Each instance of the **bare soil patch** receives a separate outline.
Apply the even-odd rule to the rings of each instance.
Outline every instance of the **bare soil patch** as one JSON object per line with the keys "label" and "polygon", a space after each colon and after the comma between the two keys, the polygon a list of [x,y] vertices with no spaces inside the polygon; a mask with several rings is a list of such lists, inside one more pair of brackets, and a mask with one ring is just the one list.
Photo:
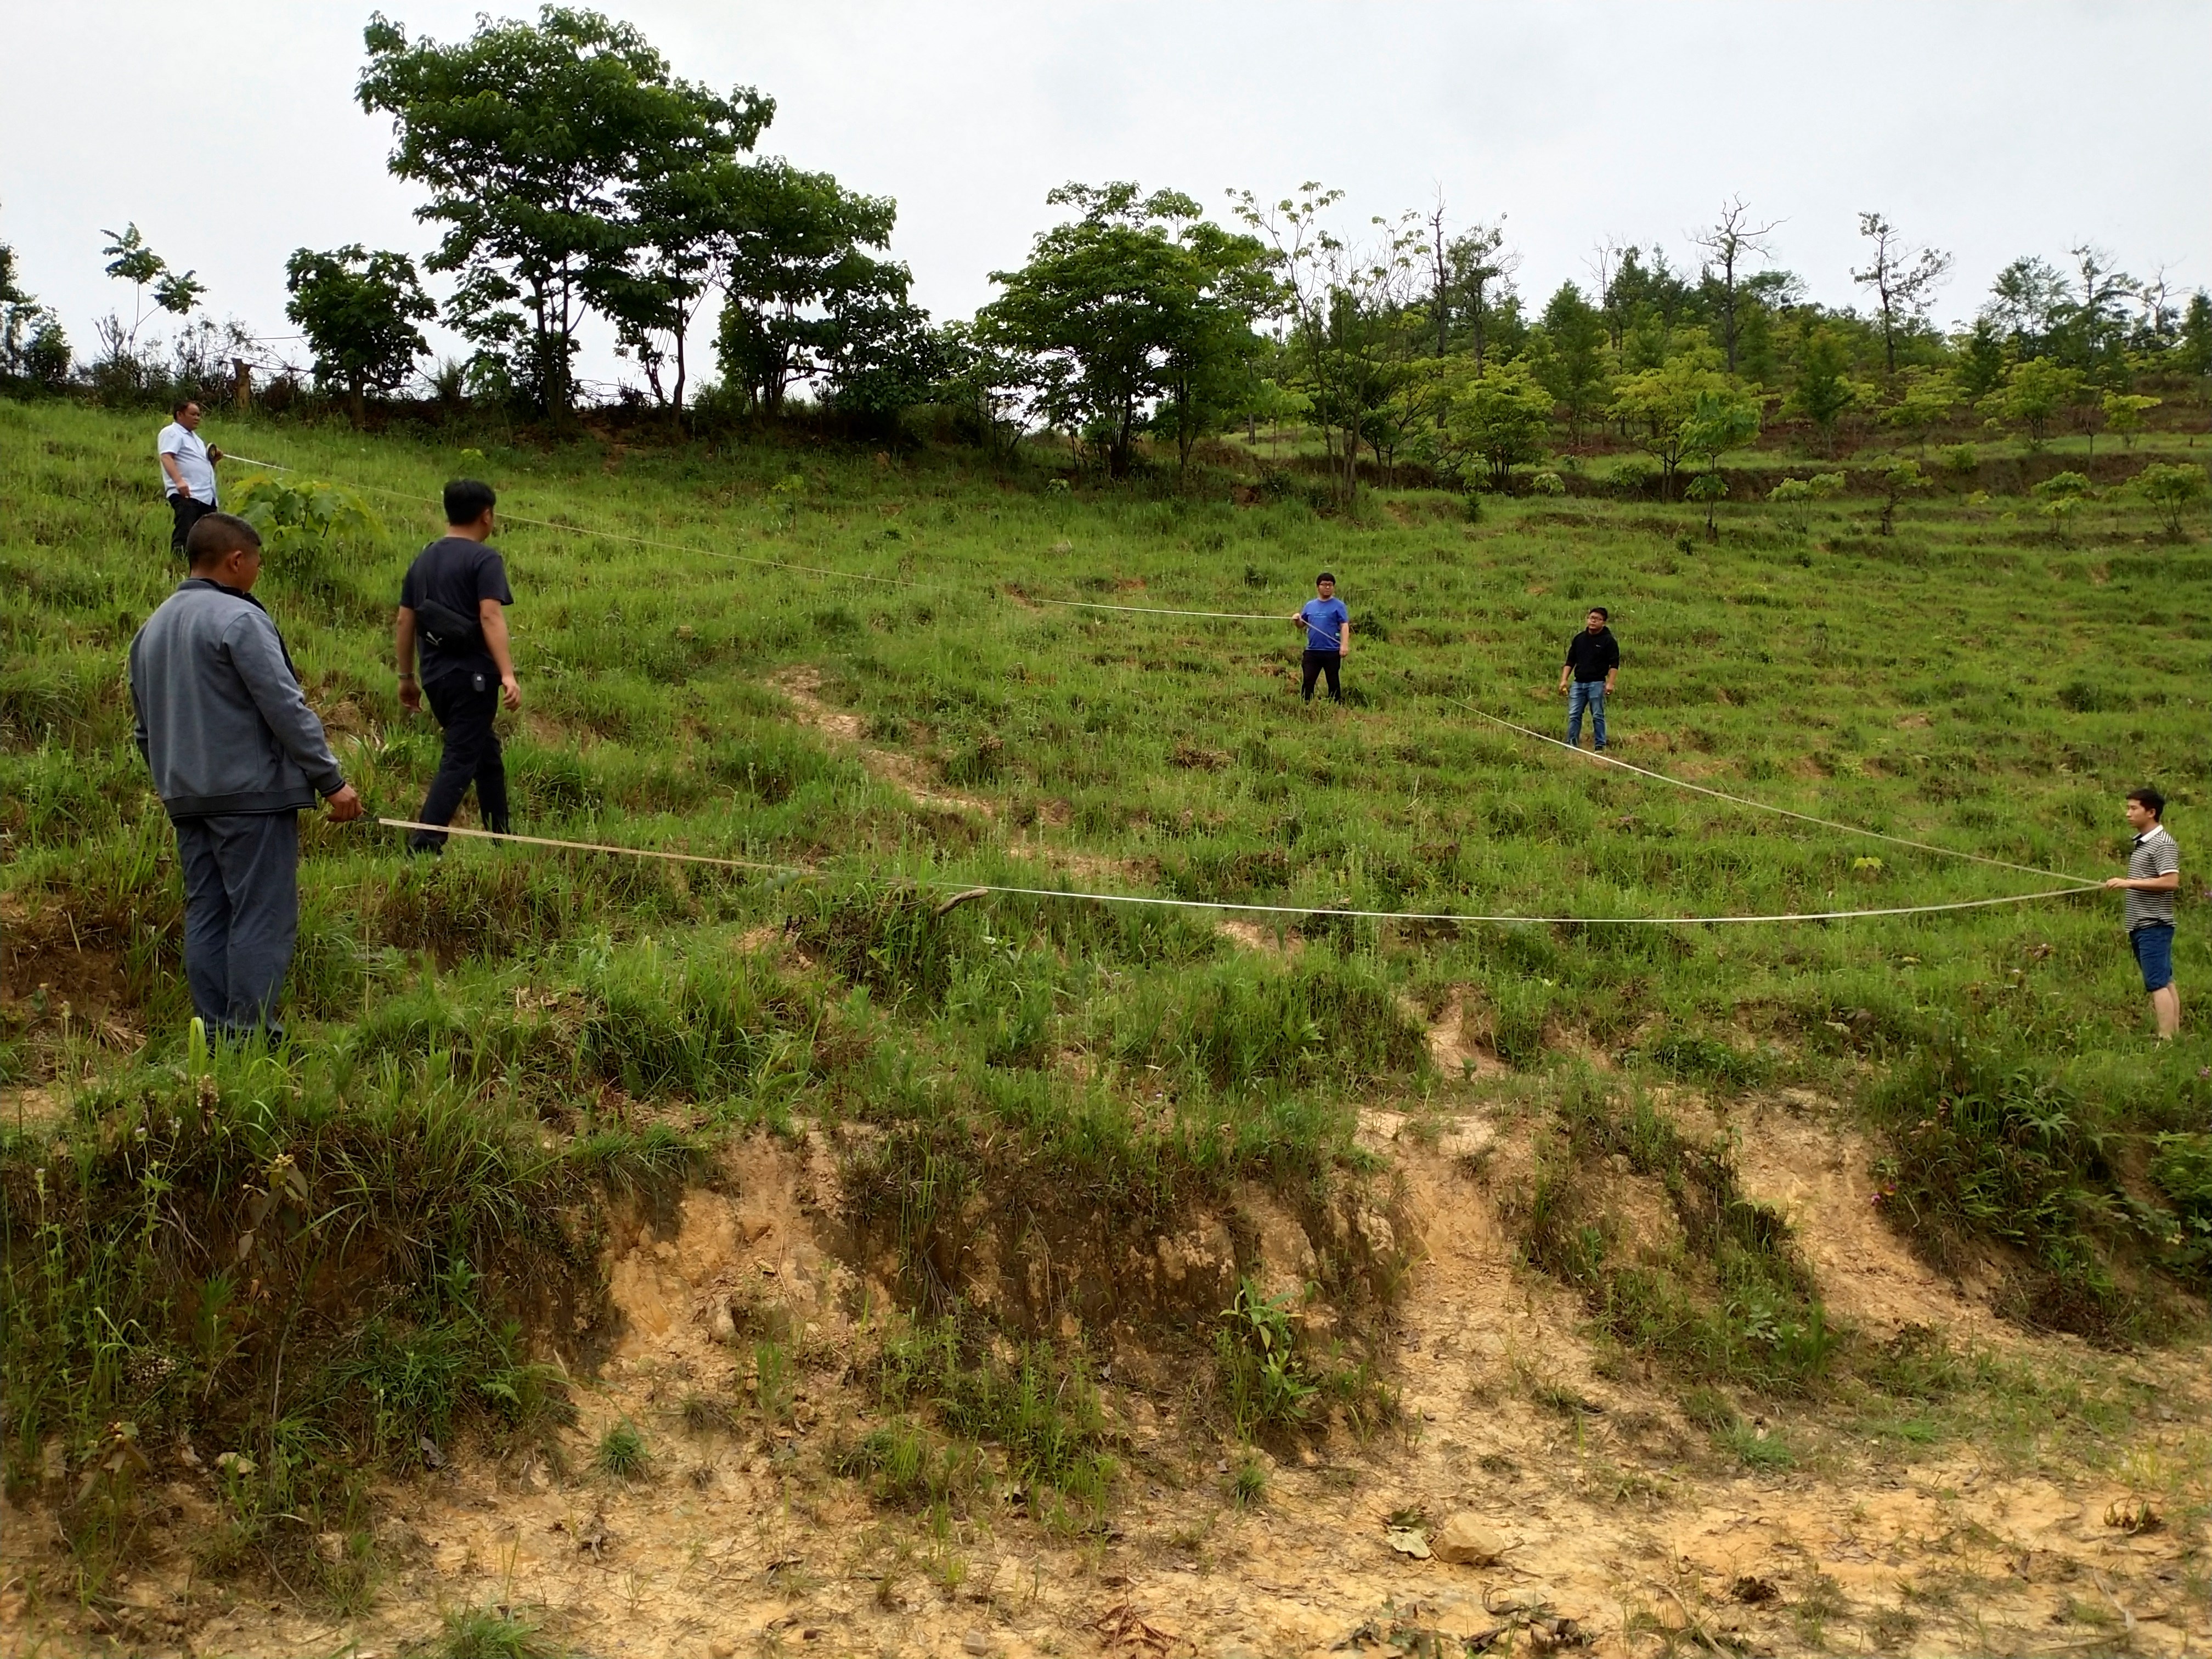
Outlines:
{"label": "bare soil patch", "polygon": [[[2117,1360],[2166,1406],[2081,1459],[2055,1441],[2023,1458],[1976,1443],[1832,1457],[1759,1473],[1716,1454],[1666,1383],[1587,1341],[1575,1298],[1517,1265],[1485,1177],[1449,1146],[1495,1140],[1503,1170],[1524,1153],[1528,1132],[1479,1100],[1442,1123],[1410,1103],[1363,1113],[1361,1142],[1397,1166],[1415,1266],[1391,1339],[1404,1425],[1364,1441],[1340,1427],[1301,1446],[1227,1449],[1193,1419],[1193,1389],[1115,1359],[1104,1397],[1123,1471],[1120,1505],[1101,1531],[1059,1534],[1012,1504],[946,1521],[872,1504],[824,1459],[879,1418],[861,1362],[890,1318],[887,1287],[835,1225],[836,1170],[822,1140],[746,1142],[669,1214],[610,1224],[608,1267],[622,1327],[556,1456],[468,1462],[384,1495],[386,1573],[368,1612],[347,1620],[194,1577],[187,1550],[209,1497],[186,1484],[102,1620],[134,1652],[403,1653],[434,1638],[441,1608],[504,1605],[580,1651],[630,1656],[749,1655],[781,1651],[1032,1655],[1417,1653],[1510,1632],[1515,1652],[2191,1652],[2212,1639],[2199,1583],[2207,1396],[2201,1348]],[[1833,1305],[1869,1320],[1941,1318],[1956,1332],[1981,1330],[1982,1312],[1863,1220],[1863,1148],[1828,1130],[1811,1104],[1770,1103],[1744,1125],[1746,1182],[1788,1209]],[[88,1614],[35,1593],[52,1554],[40,1515],[5,1512],[13,1577],[0,1598],[0,1643],[12,1650],[78,1651],[95,1636]],[[1279,1201],[1245,1191],[1237,1208],[1263,1243],[1267,1277],[1295,1290],[1314,1242]],[[1488,1565],[1456,1565],[1393,1547],[1460,1515],[1498,1546]],[[652,1470],[628,1485],[585,1473],[599,1433],[626,1419],[647,1434]],[[1159,1263],[1218,1293],[1229,1235],[1203,1227],[1163,1243]],[[761,1412],[756,1334],[784,1342],[795,1366],[787,1411]],[[1261,1493],[1244,1506],[1231,1493],[1232,1457],[1258,1468]],[[2016,1340],[2052,1368],[2081,1364],[2075,1345]],[[685,1427],[685,1401],[726,1402],[702,1429]],[[2160,1525],[2123,1525],[2148,1502]]]}
{"label": "bare soil patch", "polygon": [[829,705],[820,696],[822,678],[819,670],[802,665],[779,672],[771,682],[792,702],[799,721],[837,741],[857,747],[862,762],[872,773],[902,790],[918,805],[955,808],[994,817],[996,807],[989,802],[943,787],[927,765],[913,757],[863,744],[864,724],[859,714]]}

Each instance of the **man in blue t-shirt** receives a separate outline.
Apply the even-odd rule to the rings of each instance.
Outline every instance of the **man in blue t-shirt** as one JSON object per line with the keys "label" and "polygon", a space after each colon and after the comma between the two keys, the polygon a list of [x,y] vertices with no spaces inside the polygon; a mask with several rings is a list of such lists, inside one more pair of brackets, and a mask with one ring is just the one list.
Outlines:
{"label": "man in blue t-shirt", "polygon": [[[501,705],[514,712],[521,704],[503,607],[514,604],[501,556],[488,544],[495,530],[495,495],[489,485],[471,479],[448,483],[443,492],[448,532],[419,553],[404,578],[394,627],[400,702],[410,713],[419,710],[425,697],[444,732],[444,753],[417,819],[423,823],[447,824],[472,782],[485,829],[504,832],[511,827],[502,753],[493,724]],[[439,854],[447,838],[441,833],[416,830],[409,835],[409,851]],[[415,672],[418,647],[422,664],[419,684]]]}
{"label": "man in blue t-shirt", "polygon": [[1335,595],[1335,578],[1325,570],[1316,578],[1316,598],[1307,602],[1291,620],[1306,629],[1307,641],[1302,660],[1302,700],[1310,702],[1318,677],[1325,675],[1331,699],[1342,702],[1340,673],[1341,661],[1351,647],[1352,630],[1347,608]]}

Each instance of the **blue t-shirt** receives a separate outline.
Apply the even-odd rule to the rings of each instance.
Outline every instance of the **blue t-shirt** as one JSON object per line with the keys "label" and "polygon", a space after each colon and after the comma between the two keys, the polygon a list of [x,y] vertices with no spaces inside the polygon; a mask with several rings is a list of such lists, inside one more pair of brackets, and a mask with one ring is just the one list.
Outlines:
{"label": "blue t-shirt", "polygon": [[1308,601],[1302,608],[1299,616],[1308,627],[1307,650],[1334,652],[1340,650],[1343,628],[1348,622],[1348,611],[1341,600],[1332,597],[1326,600],[1317,598]]}

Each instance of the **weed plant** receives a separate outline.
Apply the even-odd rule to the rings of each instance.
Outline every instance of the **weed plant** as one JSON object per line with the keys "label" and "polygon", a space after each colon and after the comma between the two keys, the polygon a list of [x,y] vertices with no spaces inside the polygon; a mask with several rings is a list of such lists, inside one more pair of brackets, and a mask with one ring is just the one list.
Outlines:
{"label": "weed plant", "polygon": [[[1080,1529],[1097,1521],[1118,1475],[1117,1462],[1107,1449],[1106,1427],[1090,1361],[1080,1350],[1042,1340],[1009,1346],[957,1309],[952,1316],[912,1329],[884,1343],[876,1381],[884,1407],[904,1416],[865,1437],[843,1460],[848,1472],[872,1476],[881,1491],[937,1504],[989,1489],[981,1465],[969,1449],[987,1445],[1034,1515],[1065,1529]],[[950,1440],[930,1436],[910,1419],[916,1409],[927,1410]]]}
{"label": "weed plant", "polygon": [[[1729,1146],[1693,1143],[1639,1091],[1624,1098],[1583,1071],[1568,1076],[1539,1148],[1534,1174],[1512,1206],[1525,1259],[1580,1290],[1599,1328],[1625,1348],[1660,1360],[1682,1376],[1737,1383],[1770,1393],[1803,1393],[1824,1382],[1841,1344],[1781,1216],[1741,1194]],[[1605,1195],[1612,1170],[1650,1181],[1662,1194],[1673,1226],[1670,1236],[1638,1237]]]}

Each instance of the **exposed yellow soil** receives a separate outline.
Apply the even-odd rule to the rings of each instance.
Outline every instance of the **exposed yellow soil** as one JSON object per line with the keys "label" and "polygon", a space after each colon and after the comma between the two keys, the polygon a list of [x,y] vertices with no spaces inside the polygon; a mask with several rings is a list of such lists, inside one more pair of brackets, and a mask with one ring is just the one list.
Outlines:
{"label": "exposed yellow soil", "polygon": [[[1898,1245],[1868,1202],[1865,1148],[1832,1131],[1811,1097],[1732,1109],[1747,1188],[1790,1212],[1832,1307],[1877,1338],[1904,1324],[1929,1324],[2062,1373],[2124,1376],[2146,1404],[2122,1434],[2063,1425],[2034,1445],[1953,1440],[1923,1449],[1829,1432],[1815,1407],[1770,1426],[1802,1448],[1796,1469],[1749,1474],[1684,1417],[1666,1380],[1594,1348],[1571,1296],[1516,1265],[1493,1197],[1527,1166],[1527,1127],[1470,1089],[1446,1107],[1364,1113],[1360,1142],[1398,1169],[1413,1267],[1392,1342],[1405,1425],[1363,1443],[1343,1431],[1270,1458],[1265,1498],[1248,1510],[1230,1500],[1228,1452],[1194,1419],[1198,1388],[1182,1386],[1100,1334],[1124,1479],[1106,1532],[1066,1536],[1002,1502],[993,1515],[944,1522],[875,1505],[824,1467],[825,1450],[869,1419],[874,1401],[854,1372],[890,1316],[890,1297],[837,1227],[836,1170],[826,1142],[746,1142],[672,1214],[617,1231],[608,1268],[623,1329],[599,1376],[577,1379],[581,1416],[553,1462],[468,1462],[385,1493],[387,1577],[360,1619],[314,1618],[284,1596],[194,1583],[185,1554],[210,1493],[180,1482],[108,1620],[123,1649],[150,1655],[406,1654],[434,1637],[442,1608],[506,1605],[581,1652],[627,1658],[759,1654],[1296,1655],[1435,1653],[1423,1631],[1457,1638],[1504,1629],[1521,1652],[2185,1653],[2211,1644],[2199,1510],[2207,1496],[2207,1389],[2201,1347],[2119,1358],[2014,1332]],[[0,1652],[101,1651],[83,1614],[25,1593],[56,1561],[44,1511],[6,1510]],[[1434,1523],[1467,1510],[1504,1546],[1482,1568],[1398,1553],[1389,1527],[1419,1511]],[[1288,1290],[1311,1273],[1314,1249],[1289,1210],[1253,1188],[1236,1206],[1263,1246],[1265,1278]],[[787,1334],[800,1363],[787,1419],[757,1409],[745,1326]],[[1231,1266],[1227,1236],[1212,1219],[1161,1244],[1158,1271],[1217,1292]],[[625,1417],[644,1430],[654,1457],[649,1478],[627,1486],[586,1473],[600,1433]],[[1621,1172],[1615,1206],[1657,1235],[1674,1224],[1656,1196]],[[689,1432],[678,1408],[691,1394],[728,1404],[732,1425]],[[2147,1502],[2160,1524],[2130,1532]]]}

